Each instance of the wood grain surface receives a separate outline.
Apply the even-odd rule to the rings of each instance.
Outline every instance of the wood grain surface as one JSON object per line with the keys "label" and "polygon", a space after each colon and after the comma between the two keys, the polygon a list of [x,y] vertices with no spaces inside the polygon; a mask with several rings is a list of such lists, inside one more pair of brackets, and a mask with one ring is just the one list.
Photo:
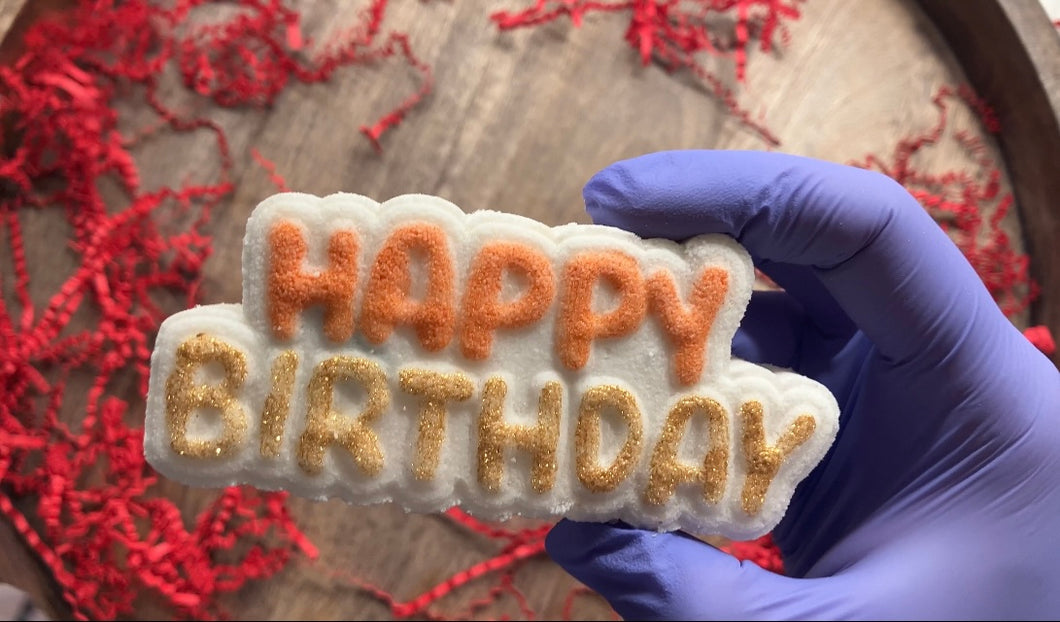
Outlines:
{"label": "wood grain surface", "polygon": [[3,40],[11,29],[14,22],[26,3],[26,0],[2,0],[0,3],[0,41]]}
{"label": "wood grain surface", "polygon": [[[1020,210],[1021,226],[1028,253],[1034,260],[1030,271],[1041,287],[1041,294],[1031,309],[1030,323],[1047,325],[1054,336],[1060,335],[1060,246],[1056,242],[1060,237],[1060,179],[1057,168],[1060,157],[1060,34],[1038,0],[975,1],[971,3],[957,3],[944,0],[924,0],[921,5],[957,56],[971,84],[996,110],[1003,130],[999,135],[999,146],[1009,168],[1011,181]],[[1060,365],[1059,350],[1051,358]]]}
{"label": "wood grain surface", "polygon": [[[522,2],[394,0],[388,12],[386,27],[409,32],[417,55],[434,69],[436,89],[396,130],[384,136],[381,154],[358,132],[416,88],[416,75],[397,60],[341,70],[322,85],[292,84],[269,109],[220,109],[186,91],[174,76],[163,84],[162,96],[171,106],[217,120],[225,129],[234,154],[236,191],[216,212],[211,227],[216,249],[206,265],[203,303],[240,301],[240,247],[247,217],[256,203],[276,191],[266,172],[247,155],[252,146],[272,161],[292,189],[321,195],[343,190],[383,200],[412,191],[440,195],[467,210],[490,209],[523,214],[551,225],[587,221],[580,188],[592,174],[614,161],[654,151],[686,148],[771,149],[765,141],[735,120],[696,79],[644,66],[622,39],[629,18],[624,15],[592,15],[579,29],[564,21],[529,30],[498,33],[487,18],[492,9],[521,7]],[[790,45],[770,54],[752,50],[746,84],[736,86],[731,63],[719,62],[715,69],[737,89],[737,98],[780,137],[782,151],[840,162],[859,160],[871,152],[887,159],[901,137],[929,129],[937,120],[931,98],[940,86],[967,81],[953,50],[916,2],[810,0],[792,27]],[[271,580],[252,583],[223,603],[236,619],[386,619],[388,608],[350,585],[342,573],[353,573],[406,599],[497,551],[497,543],[468,533],[439,516],[409,514],[390,506],[363,507],[296,500],[291,503],[298,522],[322,552],[319,562],[293,564]],[[213,181],[220,167],[212,133],[158,134],[136,148],[145,190],[187,181]],[[53,210],[30,213],[23,222],[35,296],[45,300],[72,269],[71,258],[56,250],[68,234],[61,214]],[[555,618],[573,581],[543,556],[526,562],[515,579],[541,617]],[[319,41],[355,22],[357,2],[319,0],[299,3],[305,31]],[[20,583],[57,617],[67,613],[51,581],[18,568],[40,569],[24,556],[20,563],[0,564],[0,580]],[[973,166],[956,141],[944,141],[919,160],[925,169],[938,171]],[[162,488],[190,517],[217,493],[168,482]],[[1059,284],[1051,276],[1044,293],[1052,310],[1035,310],[1057,333]],[[145,106],[122,109],[124,129],[132,131],[157,119]],[[604,620],[612,614],[600,600],[579,599],[575,616]],[[447,610],[484,593],[485,585],[474,583],[440,604]],[[482,613],[488,616],[519,615],[515,602],[507,597]],[[970,111],[956,110],[952,125],[981,134]],[[147,619],[160,613],[146,594],[137,617]],[[1005,223],[1021,240],[1019,215],[1013,212]],[[997,143],[984,135],[991,154],[1005,162]],[[66,416],[75,417],[83,406],[70,399]],[[1039,275],[1056,275],[1055,266],[1037,269]],[[136,401],[132,383],[121,389]]]}

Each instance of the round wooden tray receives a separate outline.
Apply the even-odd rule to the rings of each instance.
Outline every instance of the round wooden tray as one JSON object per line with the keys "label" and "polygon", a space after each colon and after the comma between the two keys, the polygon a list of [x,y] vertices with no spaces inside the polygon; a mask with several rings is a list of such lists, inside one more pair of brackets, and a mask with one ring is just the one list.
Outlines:
{"label": "round wooden tray", "polygon": [[[483,0],[453,2],[393,2],[388,17],[395,29],[407,30],[419,57],[434,68],[436,90],[383,140],[383,152],[378,154],[357,130],[415,89],[415,75],[395,64],[343,70],[323,85],[291,85],[268,110],[216,110],[209,114],[223,124],[236,158],[237,191],[216,213],[210,229],[216,240],[203,285],[203,303],[239,301],[241,242],[248,212],[275,189],[266,172],[245,155],[253,146],[274,163],[291,188],[318,195],[347,190],[382,200],[409,192],[437,193],[467,210],[492,209],[528,215],[550,225],[586,221],[579,192],[586,178],[613,161],[657,150],[687,148],[765,149],[771,146],[732,117],[696,78],[643,66],[622,39],[629,16],[595,14],[578,29],[565,20],[534,29],[499,33],[487,18],[499,3]],[[774,54],[751,51],[747,83],[736,87],[739,101],[763,118],[782,141],[779,150],[842,162],[860,160],[870,153],[887,159],[901,137],[926,131],[937,121],[931,98],[941,86],[969,82],[997,109],[1002,129],[996,141],[978,128],[971,111],[957,112],[953,122],[985,138],[987,149],[1007,168],[1004,185],[1015,194],[1019,211],[1007,223],[1026,247],[1042,294],[1017,324],[1045,324],[1060,337],[1060,197],[1060,177],[1052,169],[1060,159],[1060,40],[1040,6],[1032,0],[978,0],[972,4],[942,1],[853,3],[845,0],[809,0],[792,26],[790,44]],[[377,619],[389,616],[388,607],[349,585],[345,572],[385,587],[400,599],[415,596],[447,576],[495,553],[498,545],[435,516],[410,515],[390,506],[362,507],[294,500],[291,511],[321,552],[319,562],[293,565],[268,581],[254,582],[225,600],[225,608],[237,619]],[[182,134],[147,140],[136,153],[146,188],[188,179],[212,179],[219,165],[213,135]],[[0,543],[8,557],[0,563],[0,579],[27,588],[56,617],[69,615],[56,586],[2,521]],[[556,617],[573,581],[542,555],[521,566],[515,581],[542,617]],[[339,0],[300,3],[303,30],[321,38],[353,21],[354,12]],[[24,224],[26,239],[38,240],[28,260],[47,269],[54,222],[42,213]],[[926,151],[919,163],[930,171],[972,166],[959,145],[945,143]],[[217,493],[166,482],[163,489],[189,516]],[[473,584],[439,604],[447,612],[484,593],[486,586]],[[607,605],[591,598],[578,601],[576,617],[609,618]],[[521,615],[509,597],[480,612],[486,616]],[[163,614],[147,599],[137,618]],[[0,2],[0,30],[16,4]],[[11,31],[16,33],[35,17],[24,11]],[[717,65],[720,74],[735,86],[731,66]],[[14,44],[9,36],[0,59],[12,59]],[[181,85],[162,95],[177,100]],[[130,110],[130,124],[137,125],[139,111]]]}

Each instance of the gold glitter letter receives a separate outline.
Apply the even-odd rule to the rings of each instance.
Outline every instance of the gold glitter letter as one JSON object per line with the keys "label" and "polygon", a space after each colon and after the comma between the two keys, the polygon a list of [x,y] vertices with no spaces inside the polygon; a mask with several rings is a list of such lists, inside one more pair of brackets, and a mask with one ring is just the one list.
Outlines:
{"label": "gold glitter letter", "polygon": [[[185,340],[177,349],[174,368],[166,382],[166,420],[172,449],[180,455],[198,458],[222,458],[232,453],[245,438],[247,426],[246,415],[236,399],[237,393],[244,383],[247,374],[245,354],[225,341],[201,333]],[[219,438],[211,440],[192,440],[187,438],[187,427],[192,413],[201,408],[210,408],[220,413],[222,428]],[[195,384],[195,371],[213,361],[220,363],[224,370],[224,379],[217,385]]]}
{"label": "gold glitter letter", "polygon": [[[650,465],[649,480],[645,493],[645,501],[652,505],[662,505],[673,495],[678,484],[693,481],[702,483],[704,499],[709,503],[717,503],[723,495],[727,476],[729,445],[729,426],[728,415],[723,406],[715,400],[699,396],[689,396],[680,400],[669,413],[661,436],[654,449]],[[677,461],[677,453],[688,423],[695,414],[702,414],[708,424],[710,447],[700,468]]]}
{"label": "gold glitter letter", "polygon": [[298,362],[298,356],[293,350],[287,350],[279,354],[274,361],[271,372],[272,384],[270,392],[265,401],[261,417],[260,452],[263,457],[275,457],[279,455],[281,442],[290,408],[290,403]]}
{"label": "gold glitter letter", "polygon": [[784,459],[796,448],[810,438],[815,429],[815,421],[810,415],[800,415],[787,429],[772,448],[766,444],[763,417],[763,405],[757,401],[750,401],[741,405],[740,412],[743,427],[742,442],[744,457],[747,467],[747,474],[742,493],[742,507],[747,514],[753,516],[761,510],[769,485],[777,473]]}
{"label": "gold glitter letter", "polygon": [[504,468],[504,450],[506,446],[515,447],[529,451],[532,457],[531,480],[533,491],[543,493],[551,490],[555,481],[557,465],[556,459],[562,403],[562,387],[558,382],[548,381],[540,392],[537,423],[531,426],[512,425],[503,423],[504,402],[508,385],[499,377],[491,377],[486,381],[483,393],[481,414],[479,419],[478,480],[481,486],[492,493],[500,490]]}
{"label": "gold glitter letter", "polygon": [[446,403],[452,401],[463,401],[470,398],[474,390],[474,385],[466,375],[460,373],[446,374],[426,370],[412,369],[403,369],[399,375],[401,388],[405,391],[423,398],[419,416],[417,444],[413,468],[414,476],[419,480],[432,480],[440,458],[441,447],[445,437],[446,419]]}
{"label": "gold glitter letter", "polygon": [[[589,388],[581,401],[575,435],[575,445],[578,477],[582,484],[592,492],[608,492],[613,490],[630,475],[637,463],[640,453],[643,431],[642,417],[634,396],[628,390],[612,385],[600,385]],[[614,462],[606,468],[599,465],[601,433],[601,412],[608,407],[614,409],[625,421],[628,427],[626,439]]]}
{"label": "gold glitter letter", "polygon": [[[368,425],[380,416],[389,404],[390,398],[383,370],[378,364],[367,359],[342,356],[335,356],[319,363],[309,383],[307,392],[308,406],[305,430],[301,437],[298,453],[300,466],[307,474],[316,475],[322,472],[325,452],[331,443],[338,443],[346,449],[360,468],[369,476],[377,475],[383,467],[383,456],[377,435]],[[347,417],[333,409],[333,396],[336,381],[356,380],[367,390],[367,405],[356,418]]]}

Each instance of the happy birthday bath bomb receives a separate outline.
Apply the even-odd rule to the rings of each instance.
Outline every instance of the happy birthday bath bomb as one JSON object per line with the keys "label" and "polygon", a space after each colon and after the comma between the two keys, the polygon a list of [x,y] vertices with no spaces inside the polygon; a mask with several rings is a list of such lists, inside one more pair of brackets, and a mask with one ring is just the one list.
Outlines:
{"label": "happy birthday bath bomb", "polygon": [[749,300],[755,273],[747,251],[729,237],[708,234],[685,241],[645,240],[611,227],[574,224],[551,228],[522,216],[490,211],[468,213],[433,195],[404,195],[381,204],[362,196],[282,193],[262,201],[247,222],[243,253],[243,303],[201,306],[175,314],[162,323],[152,357],[145,437],[146,457],[162,474],[193,486],[218,486],[242,483],[319,499],[337,497],[356,504],[395,502],[412,511],[431,512],[457,506],[486,519],[503,519],[513,515],[598,521],[621,520],[640,527],[750,538],[769,532],[783,516],[795,487],[825,455],[837,432],[839,408],[827,388],[793,372],[756,365],[731,357],[731,343]]}

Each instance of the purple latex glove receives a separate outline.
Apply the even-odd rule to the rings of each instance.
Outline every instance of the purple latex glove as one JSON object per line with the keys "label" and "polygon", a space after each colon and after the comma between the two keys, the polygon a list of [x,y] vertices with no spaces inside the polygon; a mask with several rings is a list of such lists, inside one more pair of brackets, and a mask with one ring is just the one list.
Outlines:
{"label": "purple latex glove", "polygon": [[799,487],[774,536],[782,551],[789,576],[772,574],[680,533],[658,534],[613,526],[562,521],[549,534],[546,550],[571,574],[604,596],[622,616],[632,619],[886,619],[971,618],[1019,619],[1060,617],[1060,372],[1006,320],[963,255],[914,199],[894,181],[876,173],[810,159],[759,152],[688,151],[660,153],[620,162],[597,174],[584,188],[585,205],[595,222],[620,227],[644,236],[683,239],[700,233],[730,233],[751,252],[756,264],[787,291],[754,294],[733,346],[734,356],[791,368],[828,386],[841,406],[841,427],[831,451]]}

